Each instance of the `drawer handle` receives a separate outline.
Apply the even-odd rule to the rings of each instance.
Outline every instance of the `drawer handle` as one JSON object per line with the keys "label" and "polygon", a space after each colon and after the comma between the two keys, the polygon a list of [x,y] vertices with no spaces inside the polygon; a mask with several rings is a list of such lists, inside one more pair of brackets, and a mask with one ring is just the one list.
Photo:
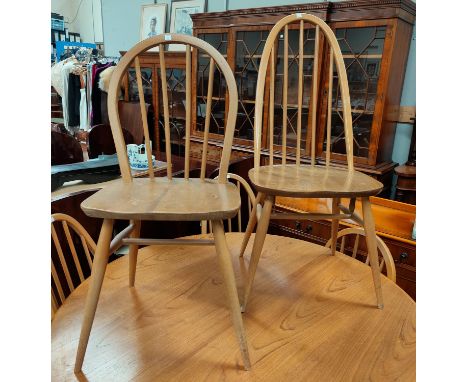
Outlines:
{"label": "drawer handle", "polygon": [[406,262],[409,256],[408,253],[404,252],[403,251],[400,255],[399,260],[399,262],[403,263],[407,263]]}
{"label": "drawer handle", "polygon": [[300,230],[301,228],[301,223],[298,221],[296,221],[295,224],[296,229]]}
{"label": "drawer handle", "polygon": [[306,228],[306,232],[308,233],[312,233],[312,225],[310,224],[308,224]]}

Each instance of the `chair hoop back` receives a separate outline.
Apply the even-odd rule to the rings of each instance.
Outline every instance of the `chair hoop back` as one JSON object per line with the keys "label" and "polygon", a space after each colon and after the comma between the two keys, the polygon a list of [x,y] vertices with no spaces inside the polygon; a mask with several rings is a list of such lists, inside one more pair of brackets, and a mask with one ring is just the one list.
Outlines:
{"label": "chair hoop back", "polygon": [[[96,248],[96,244],[84,227],[75,219],[67,214],[57,213],[51,216],[51,231],[53,243],[57,253],[58,261],[51,260],[51,270],[53,283],[52,288],[52,315],[64,301],[67,294],[72,292],[76,288],[77,284],[76,280],[79,279],[79,283],[83,282],[87,276],[86,271],[84,271],[79,259],[77,249],[71,234],[71,230],[79,237],[90,270],[92,267],[92,260],[91,255],[94,255]],[[65,252],[63,248],[56,230],[54,224],[61,222],[63,231],[68,247],[69,251]],[[71,261],[67,261],[67,256],[70,253],[73,260],[73,269],[70,265]]]}
{"label": "chair hoop back", "polygon": [[[254,128],[254,168],[259,168],[262,140],[262,132],[266,78],[268,73],[270,78],[269,99],[268,105],[269,113],[268,121],[269,129],[269,145],[270,165],[273,165],[273,150],[275,91],[275,68],[277,60],[275,54],[275,50],[280,50],[276,40],[283,30],[283,60],[282,115],[282,165],[286,164],[286,141],[288,118],[288,82],[289,60],[290,53],[288,44],[289,32],[289,24],[299,22],[298,86],[296,140],[296,164],[300,165],[301,145],[301,124],[303,103],[304,55],[304,23],[308,22],[315,26],[315,48],[313,54],[314,59],[313,70],[313,80],[311,86],[311,107],[308,112],[312,127],[311,136],[311,151],[312,165],[315,165],[316,127],[316,119],[318,107],[318,96],[319,48],[327,42],[329,49],[328,87],[327,122],[327,137],[326,166],[330,164],[331,113],[332,107],[333,79],[334,66],[338,76],[338,86],[341,92],[342,116],[344,127],[346,154],[348,170],[353,170],[353,140],[351,107],[346,69],[343,57],[337,40],[332,30],[324,21],[317,17],[306,13],[296,13],[285,17],[278,21],[272,29],[266,41],[260,62],[256,93]],[[321,35],[324,36],[323,43]]]}
{"label": "chair hoop back", "polygon": [[[388,278],[394,282],[396,282],[396,270],[393,258],[391,254],[390,250],[383,240],[377,235],[376,238],[378,253],[382,258],[382,261],[379,261],[380,270],[382,271],[384,263],[385,265],[387,278]],[[359,240],[360,236],[365,236],[365,231],[361,228],[356,228],[347,228],[342,230],[337,233],[337,242],[338,244],[338,239],[342,238],[341,243],[340,252],[344,253],[345,249],[346,238],[347,236],[356,235],[352,255],[355,259],[358,251],[359,244]],[[330,239],[325,245],[325,247],[330,248],[331,247],[332,239]],[[369,257],[366,253],[366,259],[365,263],[369,266]]]}
{"label": "chair hoop back", "polygon": [[224,58],[212,45],[196,37],[177,34],[162,34],[144,40],[137,44],[124,55],[116,67],[111,79],[108,96],[108,104],[109,118],[116,147],[121,172],[124,182],[132,182],[132,177],[118,112],[119,90],[122,79],[132,62],[135,61],[135,66],[145,138],[146,151],[148,160],[150,178],[154,177],[149,140],[149,136],[143,92],[140,67],[138,55],[151,48],[159,46],[164,122],[164,131],[166,143],[167,177],[172,179],[169,113],[164,46],[170,44],[182,44],[186,46],[186,119],[185,178],[188,180],[189,164],[192,99],[192,74],[195,67],[192,63],[192,57],[198,49],[202,50],[210,57],[209,80],[207,92],[205,129],[203,146],[201,179],[205,179],[208,147],[208,137],[210,120],[214,70],[216,65],[223,75],[227,84],[229,102],[226,121],[224,141],[218,183],[226,183],[226,177],[231,151],[238,105],[238,96],[236,84],[232,71]]}

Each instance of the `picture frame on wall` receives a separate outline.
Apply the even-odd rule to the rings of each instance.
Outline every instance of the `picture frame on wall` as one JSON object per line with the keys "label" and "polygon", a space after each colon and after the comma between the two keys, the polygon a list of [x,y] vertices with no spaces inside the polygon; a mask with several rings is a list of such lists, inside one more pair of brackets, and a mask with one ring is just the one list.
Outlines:
{"label": "picture frame on wall", "polygon": [[[170,33],[190,35],[194,34],[193,33],[193,24],[192,20],[190,16],[192,14],[205,12],[205,8],[206,0],[184,0],[180,1],[178,0],[176,1],[172,1],[171,6],[171,12]],[[171,44],[169,48],[170,51],[180,51],[185,49],[184,45],[176,44]]]}
{"label": "picture frame on wall", "polygon": [[[149,5],[145,5],[141,6],[140,27],[140,41],[159,34],[165,33],[166,23],[167,8],[167,4],[153,4]],[[151,51],[158,51],[158,47],[151,49]]]}

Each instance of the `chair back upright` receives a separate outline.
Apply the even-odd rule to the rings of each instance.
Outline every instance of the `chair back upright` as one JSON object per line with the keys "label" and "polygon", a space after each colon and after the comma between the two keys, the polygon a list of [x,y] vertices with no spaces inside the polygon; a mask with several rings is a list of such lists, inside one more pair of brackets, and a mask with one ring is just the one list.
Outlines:
{"label": "chair back upright", "polygon": [[84,227],[75,219],[68,215],[60,213],[52,214],[51,221],[51,232],[53,247],[51,264],[52,284],[51,288],[52,300],[52,317],[70,293],[90,275],[92,266],[92,258],[96,250],[96,244]]}
{"label": "chair back upright", "polygon": [[132,182],[132,178],[118,110],[120,87],[123,77],[133,62],[136,73],[140,106],[140,111],[142,115],[146,151],[149,167],[149,177],[154,179],[154,171],[151,158],[151,151],[149,143],[149,135],[141,73],[139,55],[152,48],[158,46],[159,50],[164,123],[165,148],[167,167],[167,177],[172,180],[172,171],[169,104],[168,99],[165,57],[165,45],[172,44],[185,45],[185,56],[186,60],[185,73],[185,92],[185,117],[186,121],[185,132],[185,155],[184,178],[188,180],[190,170],[189,165],[191,124],[194,120],[192,114],[193,106],[197,102],[192,74],[196,72],[195,62],[194,60],[199,50],[210,58],[209,75],[206,98],[206,115],[204,127],[202,159],[200,179],[207,180],[206,167],[208,148],[208,136],[210,127],[214,74],[216,70],[222,75],[226,84],[229,99],[219,177],[217,181],[221,183],[226,183],[227,175],[238,105],[238,95],[233,73],[223,56],[210,44],[195,37],[176,34],[162,34],[144,40],[137,44],[124,55],[116,67],[109,86],[108,101],[109,118],[118,157],[121,174],[124,182]]}
{"label": "chair back upright", "polygon": [[[311,126],[311,135],[306,137],[305,147],[311,147],[312,166],[315,166],[318,104],[318,95],[320,66],[326,67],[328,61],[328,79],[326,142],[326,166],[330,165],[330,154],[333,83],[335,69],[337,73],[337,93],[335,97],[335,107],[338,107],[338,90],[341,94],[341,105],[344,128],[347,166],[349,170],[353,170],[353,140],[351,107],[346,69],[341,51],[337,40],[332,30],[324,21],[317,17],[306,13],[296,13],[283,18],[275,24],[266,40],[260,63],[256,92],[254,131],[255,168],[260,167],[260,160],[262,141],[263,114],[268,115],[268,139],[267,143],[269,158],[269,165],[274,165],[275,106],[281,106],[282,112],[281,142],[277,142],[281,148],[281,164],[286,165],[288,124],[296,133],[295,163],[299,166],[301,157],[303,110],[308,107],[307,121]],[[297,84],[288,82],[288,74],[295,61],[298,65]],[[309,37],[315,28],[313,51],[304,52],[305,43],[304,34],[307,30],[307,43],[313,39]],[[288,116],[288,110],[296,107],[297,102],[297,124],[293,127]],[[290,41],[289,36],[291,31],[297,27],[299,22],[298,42]],[[275,94],[278,77],[282,77],[281,98]],[[288,90],[297,87],[297,99],[293,100],[288,95]],[[328,57],[320,64],[320,52],[328,48]],[[307,59],[307,68],[311,68],[312,76],[304,73],[304,63]],[[298,44],[298,56],[292,54],[291,46]],[[269,88],[265,97],[266,78],[268,74]],[[306,23],[312,24],[312,28],[303,28]],[[309,43],[305,46],[309,49]],[[291,24],[296,24],[291,28]]]}

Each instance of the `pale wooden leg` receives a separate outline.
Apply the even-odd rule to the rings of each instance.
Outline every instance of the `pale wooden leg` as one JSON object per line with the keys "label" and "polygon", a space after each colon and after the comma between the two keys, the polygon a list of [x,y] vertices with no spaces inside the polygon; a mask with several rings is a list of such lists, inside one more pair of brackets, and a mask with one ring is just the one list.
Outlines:
{"label": "pale wooden leg", "polygon": [[[136,269],[136,267],[138,251],[139,246],[136,244],[130,244],[129,249],[129,286],[134,288]],[[134,221],[135,228],[134,229],[130,235],[131,238],[138,238],[140,234],[141,222],[136,220],[137,221]]]}
{"label": "pale wooden leg", "polygon": [[[339,220],[338,219],[334,219],[332,220],[331,229],[331,255],[335,255],[336,247],[337,236],[339,224]],[[337,214],[340,212],[339,208],[340,198],[333,198],[332,205],[332,214]]]}
{"label": "pale wooden leg", "polygon": [[86,300],[83,320],[81,330],[79,343],[76,358],[74,371],[77,373],[81,371],[82,366],[97,306],[98,301],[109,256],[109,251],[114,221],[110,219],[104,219],[99,238],[93,263],[89,287]]}
{"label": "pale wooden leg", "polygon": [[254,202],[254,204],[252,210],[250,214],[248,223],[245,234],[244,235],[242,244],[239,257],[242,257],[244,253],[248,243],[251,235],[254,229],[257,222],[257,204],[262,203],[265,197],[265,194],[259,192]]}
{"label": "pale wooden leg", "polygon": [[371,208],[371,204],[368,197],[361,198],[362,202],[363,216],[364,224],[364,228],[366,236],[366,240],[372,273],[375,289],[377,300],[377,305],[379,309],[383,309],[383,300],[381,284],[381,275],[378,260],[377,246],[375,228],[374,220],[373,215]]}
{"label": "pale wooden leg", "polygon": [[227,295],[232,317],[232,319],[236,335],[238,340],[245,369],[248,370],[251,368],[247,342],[246,338],[239,304],[239,300],[235,282],[235,278],[232,264],[231,256],[225,238],[224,227],[222,221],[213,221],[212,224],[216,249],[222,274],[226,287]]}
{"label": "pale wooden leg", "polygon": [[244,312],[246,308],[247,303],[251,290],[257,267],[267,232],[269,224],[272,207],[274,203],[274,196],[268,195],[265,201],[255,237],[251,256],[250,261],[249,268],[248,277],[245,284],[244,297],[243,303],[241,307],[242,312]]}

